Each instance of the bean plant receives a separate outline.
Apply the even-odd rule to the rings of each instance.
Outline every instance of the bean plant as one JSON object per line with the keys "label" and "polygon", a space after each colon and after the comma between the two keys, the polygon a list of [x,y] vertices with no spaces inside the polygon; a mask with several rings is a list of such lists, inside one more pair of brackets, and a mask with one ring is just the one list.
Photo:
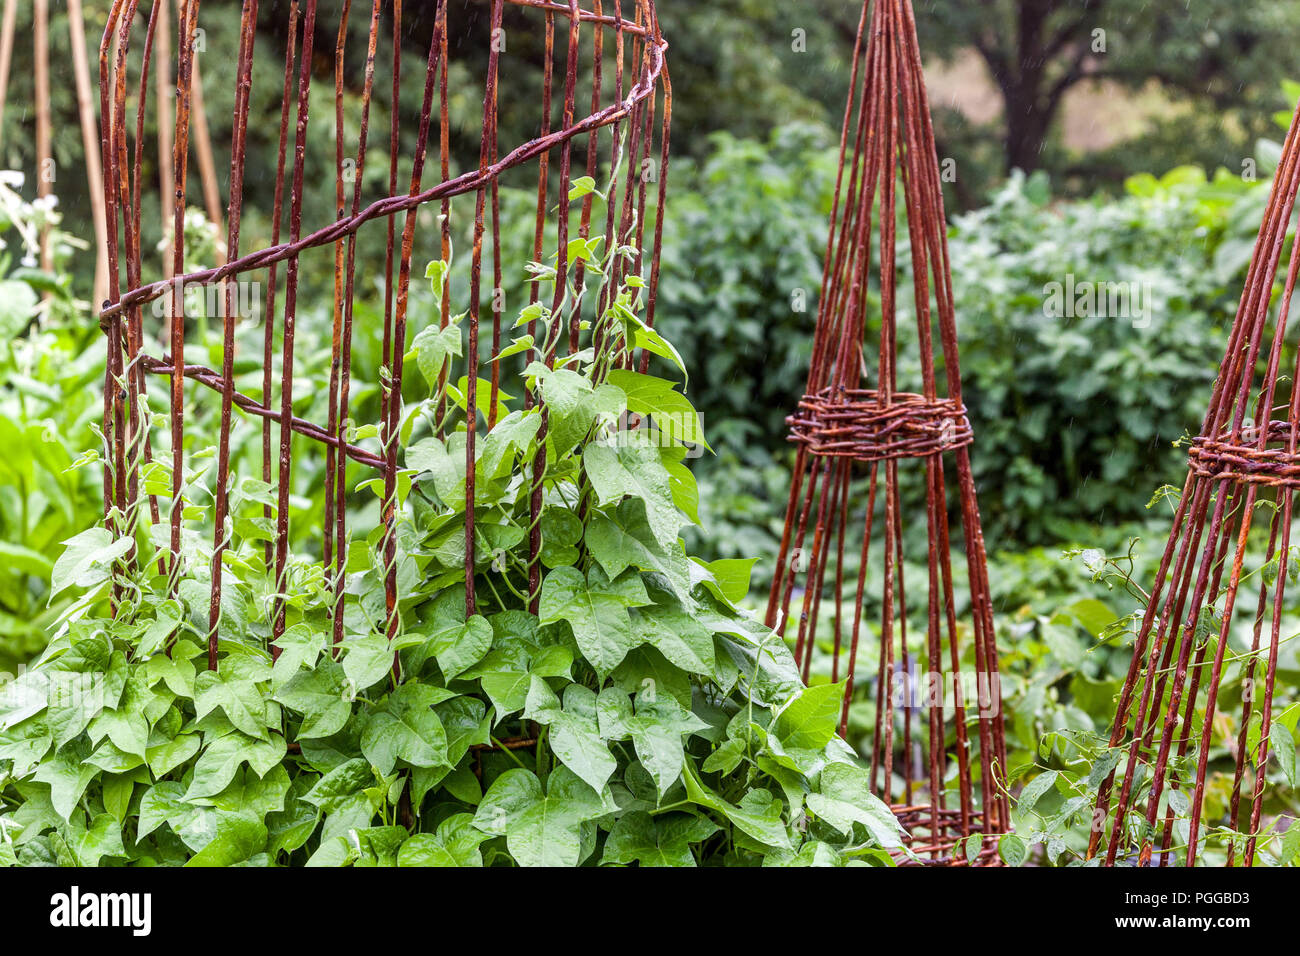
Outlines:
{"label": "bean plant", "polygon": [[[218,667],[209,670],[206,654],[212,534],[201,522],[212,502],[213,455],[191,453],[184,478],[185,537],[180,561],[167,562],[166,539],[141,514],[112,515],[70,538],[52,570],[51,595],[66,602],[37,663],[6,688],[0,704],[0,863],[78,865],[887,865],[906,853],[894,815],[869,790],[869,774],[836,732],[843,685],[803,686],[783,640],[741,611],[752,561],[692,559],[679,534],[698,517],[698,489],[685,461],[692,449],[707,449],[698,414],[675,380],[640,371],[642,355],[687,377],[674,347],[646,323],[637,249],[596,239],[570,242],[563,285],[552,260],[527,266],[538,295],[517,314],[518,336],[481,367],[470,418],[467,380],[454,374],[465,349],[462,316],[435,314],[409,341],[426,388],[406,406],[394,434],[350,424],[352,440],[399,449],[404,468],[384,510],[394,510],[391,551],[382,525],[351,539],[340,580],[313,555],[295,553],[283,581],[266,565],[276,490],[251,476],[234,480],[223,578]],[[472,582],[466,580],[466,444],[474,432]],[[143,470],[142,494],[167,494],[172,476],[160,462]],[[566,355],[570,330],[595,299],[599,318],[580,325],[581,347]],[[451,263],[439,260],[426,273],[438,302]],[[386,491],[373,479],[355,484],[354,503]],[[383,583],[391,570],[401,599],[389,611]],[[494,409],[490,363],[504,368]],[[285,604],[286,630],[272,638],[278,603]],[[338,641],[333,617],[338,587],[344,591]],[[529,535],[540,532],[540,555],[530,565]]]}

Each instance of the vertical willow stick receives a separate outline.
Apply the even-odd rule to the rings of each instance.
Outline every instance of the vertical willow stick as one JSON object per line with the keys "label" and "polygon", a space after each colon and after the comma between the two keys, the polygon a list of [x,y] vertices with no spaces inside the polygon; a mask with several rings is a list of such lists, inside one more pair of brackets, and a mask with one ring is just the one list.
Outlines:
{"label": "vertical willow stick", "polygon": [[[172,68],[170,10],[167,0],[155,0],[157,7],[157,24],[153,56],[157,109],[159,194],[162,231],[164,241],[161,251],[163,277],[172,278],[172,241],[167,238],[173,227],[174,215],[174,181],[171,164],[173,151],[172,88]],[[170,317],[176,309],[174,305],[166,311],[166,326],[163,331],[164,341],[169,338]]]}
{"label": "vertical willow stick", "polygon": [[106,299],[108,294],[107,259],[107,232],[103,193],[103,177],[99,147],[99,137],[92,104],[92,89],[86,48],[84,19],[81,0],[67,0],[70,39],[79,115],[83,144],[96,247],[96,264],[92,294],[92,306],[97,310]]}
{"label": "vertical willow stick", "polygon": [[[51,150],[51,136],[48,31],[48,0],[35,0],[33,32],[35,48],[35,81],[37,196],[43,199],[51,195],[51,184],[54,174]],[[53,256],[48,226],[42,228],[40,236],[40,268],[51,272],[53,265]]]}
{"label": "vertical willow stick", "polygon": [[3,128],[3,116],[7,93],[7,89],[11,66],[14,33],[15,29],[17,6],[17,0],[6,0],[3,17],[3,23],[0,27],[0,140],[2,140]]}
{"label": "vertical willow stick", "polygon": [[[195,153],[203,191],[206,214],[217,230],[218,237],[223,234],[220,192],[212,143],[204,104],[203,89],[198,59],[196,55],[193,63],[192,100],[191,104]],[[219,238],[216,245],[216,265],[224,265],[226,260],[226,251]],[[186,41],[193,43],[192,37]]]}

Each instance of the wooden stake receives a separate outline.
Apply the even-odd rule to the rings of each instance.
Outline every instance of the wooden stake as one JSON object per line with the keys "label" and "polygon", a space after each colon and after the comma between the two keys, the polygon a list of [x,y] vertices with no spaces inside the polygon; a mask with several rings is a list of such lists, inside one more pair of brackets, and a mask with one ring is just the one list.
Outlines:
{"label": "wooden stake", "polygon": [[[165,240],[162,249],[162,269],[164,278],[172,278],[172,242],[166,240],[174,221],[174,182],[172,168],[173,144],[173,118],[172,101],[175,93],[172,75],[170,5],[167,0],[154,0],[157,4],[157,21],[153,53],[155,92],[157,102],[158,164],[162,232]],[[167,315],[172,315],[174,308],[168,310]],[[164,342],[168,333],[164,329]]]}
{"label": "wooden stake", "polygon": [[[196,54],[193,60],[191,90],[191,110],[194,147],[204,198],[204,202],[208,218],[216,227],[216,265],[225,264],[223,217],[221,210],[220,193],[211,139],[205,109],[199,59]],[[194,43],[194,37],[183,38],[183,42]],[[179,10],[180,0],[176,0]]]}
{"label": "wooden stake", "polygon": [[99,137],[92,100],[92,89],[86,45],[82,0],[67,0],[68,21],[79,114],[96,246],[96,266],[92,291],[92,308],[97,311],[106,300],[108,295],[107,234]]}
{"label": "wooden stake", "polygon": [[[51,194],[51,181],[54,175],[51,151],[51,137],[48,30],[48,0],[35,0],[33,32],[35,59],[36,161],[36,181],[38,197],[44,199]],[[42,228],[40,236],[40,266],[43,270],[53,271],[53,252],[49,238],[49,230],[47,226]]]}
{"label": "wooden stake", "polygon": [[193,62],[192,89],[192,112],[194,136],[194,146],[204,197],[207,216],[216,227],[216,266],[225,264],[223,217],[221,210],[221,201],[213,150],[204,104],[198,56]]}
{"label": "wooden stake", "polygon": [[3,23],[0,27],[0,142],[3,136],[3,116],[11,67],[12,53],[17,11],[17,0],[6,0],[3,17]]}

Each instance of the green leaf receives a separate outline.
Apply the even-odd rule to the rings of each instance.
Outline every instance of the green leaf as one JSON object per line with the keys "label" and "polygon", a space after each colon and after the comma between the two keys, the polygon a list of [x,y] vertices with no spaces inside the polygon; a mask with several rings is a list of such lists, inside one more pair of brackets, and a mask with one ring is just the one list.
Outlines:
{"label": "green leaf", "polygon": [[1118,764],[1122,756],[1122,751],[1118,749],[1112,749],[1104,752],[1096,759],[1087,777],[1087,783],[1088,787],[1095,790],[1109,777]]}
{"label": "green leaf", "polygon": [[337,766],[322,777],[302,799],[317,806],[327,813],[334,813],[341,809],[355,796],[374,783],[375,777],[369,762],[363,759],[355,758]]}
{"label": "green leaf", "polygon": [[583,451],[583,461],[600,506],[615,502],[628,495],[643,500],[648,522],[656,541],[664,548],[672,547],[677,538],[682,520],[674,502],[668,473],[661,459],[661,450],[646,443],[621,441],[618,445],[590,444]]}
{"label": "green leaf", "polygon": [[489,835],[505,835],[507,848],[520,866],[576,866],[583,860],[581,824],[615,811],[617,806],[609,795],[597,793],[566,767],[560,767],[549,775],[545,794],[538,778],[530,771],[519,769],[506,771],[497,778],[484,796],[474,816],[474,826]]}
{"label": "green leaf", "polygon": [[352,713],[351,693],[342,666],[331,660],[319,661],[314,669],[296,672],[275,695],[275,699],[304,718],[297,734],[297,738],[327,737],[343,729]]}
{"label": "green leaf", "polygon": [[131,774],[107,775],[103,778],[102,796],[105,809],[112,817],[116,823],[116,828],[120,830],[128,812],[134,789],[135,782]]}
{"label": "green leaf", "polygon": [[761,788],[752,789],[746,792],[739,805],[734,805],[715,794],[701,782],[691,764],[686,763],[683,776],[688,797],[695,804],[706,807],[722,814],[742,832],[765,846],[786,850],[792,850],[789,833],[782,817],[782,804],[773,798],[768,790]]}
{"label": "green leaf", "polygon": [[261,777],[283,760],[286,752],[285,741],[278,735],[272,735],[269,741],[261,741],[239,732],[233,732],[217,739],[204,750],[195,765],[193,777],[184,799],[190,801],[219,794],[233,779],[240,765],[247,762]]}
{"label": "green leaf", "polygon": [[352,865],[360,867],[396,867],[400,847],[410,834],[403,826],[389,825],[362,828],[350,831],[348,838],[355,848],[355,859]]}
{"label": "green leaf", "polygon": [[202,671],[195,677],[195,710],[197,719],[201,719],[214,710],[220,708],[233,725],[247,735],[265,740],[268,736],[268,729],[266,700],[256,686],[256,682],[231,675],[224,669],[220,671]]}
{"label": "green leaf", "polygon": [[350,689],[357,693],[364,691],[389,675],[394,665],[395,649],[385,634],[374,630],[363,635],[347,639],[342,643],[345,650],[342,664],[345,676],[350,683]]}
{"label": "green leaf", "polygon": [[1006,833],[999,838],[998,847],[999,853],[1003,861],[1009,866],[1018,867],[1022,865],[1027,857],[1028,848],[1023,838],[1013,833]]}
{"label": "green leaf", "polygon": [[447,766],[457,766],[472,746],[478,744],[487,745],[490,741],[491,722],[484,702],[475,697],[458,696],[439,703],[434,709],[442,724],[447,738]]}
{"label": "green leaf", "polygon": [[694,733],[707,729],[707,724],[685,709],[673,698],[666,694],[657,694],[651,699],[644,694],[638,696],[634,717],[625,721],[625,726],[632,739],[635,751],[643,767],[651,774],[661,798],[680,777],[685,760],[684,738]]}
{"label": "green leaf", "polygon": [[567,198],[571,201],[581,198],[595,192],[595,180],[589,176],[582,176],[572,180],[569,190]]}
{"label": "green leaf", "polygon": [[431,260],[426,267],[425,278],[429,279],[432,292],[438,308],[441,308],[441,299],[447,274],[450,270],[450,263],[446,260]]}
{"label": "green leaf", "polygon": [[412,349],[415,353],[417,364],[431,391],[437,389],[440,377],[445,371],[449,357],[463,355],[461,331],[456,325],[449,324],[441,328],[435,325],[427,326],[418,333],[412,343]]}
{"label": "green leaf", "polygon": [[591,553],[611,580],[617,577],[629,566],[662,574],[681,603],[690,606],[692,583],[691,564],[687,558],[682,543],[676,538],[667,549],[659,544],[648,525],[642,505],[634,499],[628,499],[618,510],[617,517],[598,511],[589,516],[585,533],[585,541]]}
{"label": "green leaf", "polygon": [[305,844],[315,830],[320,820],[320,810],[303,799],[315,779],[312,775],[301,775],[293,781],[286,796],[283,809],[267,815],[265,822],[268,829],[267,853],[273,858],[281,851],[292,852]]}
{"label": "green leaf", "polygon": [[665,600],[661,603],[630,611],[633,627],[647,644],[651,645],[673,664],[690,673],[712,676],[716,668],[713,634],[702,625],[671,595],[664,595]]}
{"label": "green leaf", "polygon": [[902,845],[903,830],[888,806],[871,792],[870,777],[868,771],[851,764],[837,762],[827,765],[820,774],[818,790],[807,795],[806,802],[808,809],[844,835],[851,835],[853,822],[862,824],[881,847],[894,848]]}
{"label": "green leaf", "polygon": [[447,737],[433,706],[452,695],[448,691],[426,685],[411,683],[404,684],[390,694],[383,705],[369,716],[361,737],[361,751],[381,774],[386,775],[392,772],[399,759],[414,767],[431,767],[447,764]]}
{"label": "green leaf", "polygon": [[1291,863],[1300,852],[1300,826],[1293,817],[1289,822],[1282,840],[1278,856],[1278,866],[1285,866]]}
{"label": "green leaf", "polygon": [[483,863],[479,847],[490,836],[473,826],[473,816],[467,813],[452,815],[440,823],[435,833],[423,833],[412,836],[402,844],[397,857],[397,865],[401,867],[481,867]]}
{"label": "green leaf", "polygon": [[547,370],[538,380],[542,397],[548,410],[548,440],[554,447],[557,459],[566,454],[588,434],[594,424],[596,412],[592,384],[587,378],[570,369]]}
{"label": "green leaf", "polygon": [[1101,601],[1093,598],[1089,598],[1075,602],[1069,606],[1069,610],[1089,634],[1095,637],[1100,636],[1105,629],[1116,619],[1115,613]]}
{"label": "green leaf", "polygon": [[103,813],[95,816],[89,827],[84,829],[78,824],[73,827],[70,835],[69,844],[81,867],[96,867],[100,865],[101,858],[106,856],[123,858],[127,856],[122,840],[122,828],[119,820],[109,813]]}
{"label": "green leaf", "polygon": [[702,765],[702,769],[707,773],[719,772],[725,775],[732,773],[745,757],[746,753],[746,742],[741,739],[730,738],[726,740],[708,756]]}
{"label": "green leaf", "polygon": [[608,382],[617,387],[625,394],[628,411],[641,415],[651,415],[656,426],[673,443],[699,445],[712,451],[705,439],[698,413],[690,401],[678,391],[675,383],[656,377],[625,369],[614,369],[609,372]]}
{"label": "green leaf", "polygon": [[553,568],[575,564],[580,556],[576,546],[583,536],[583,524],[575,513],[566,508],[551,506],[542,511],[540,522],[542,538],[540,558],[545,567]]}
{"label": "green leaf", "polygon": [[183,620],[183,611],[179,602],[173,599],[160,602],[155,608],[155,619],[150,622],[141,636],[136,648],[136,655],[140,658],[148,658],[163,647],[166,642],[179,628]]}
{"label": "green leaf", "polygon": [[148,693],[141,685],[142,672],[137,670],[127,684],[123,697],[115,709],[102,711],[91,723],[89,731],[92,740],[98,740],[106,734],[114,745],[124,752],[144,759],[150,730],[143,708]]}
{"label": "green leaf", "polygon": [[1032,810],[1040,798],[1054,786],[1058,776],[1058,771],[1049,770],[1032,779],[1023,789],[1017,802],[1016,810],[1020,813],[1026,813]]}
{"label": "green leaf", "polygon": [[842,709],[844,686],[842,682],[805,688],[783,706],[777,714],[773,724],[772,732],[786,747],[811,750],[820,750],[835,737]]}
{"label": "green leaf", "polygon": [[108,580],[113,562],[122,557],[129,551],[134,541],[130,536],[115,539],[110,531],[102,527],[92,527],[64,541],[65,550],[55,562],[51,574],[50,598],[54,597],[70,587],[93,587]]}
{"label": "green leaf", "polygon": [[[491,380],[486,377],[477,377],[475,391],[476,413],[486,421],[491,405],[492,393]],[[468,411],[466,396],[468,389],[468,376],[461,376],[457,381],[456,387],[448,387],[448,394],[456,406],[463,411]],[[498,387],[495,420],[505,419],[510,411],[506,403],[514,397]]]}
{"label": "green leaf", "polygon": [[291,785],[288,772],[283,763],[277,763],[259,777],[257,770],[245,770],[238,773],[232,783],[219,794],[208,800],[196,801],[202,804],[210,804],[218,810],[263,819],[269,814],[283,810],[285,800]]}
{"label": "green leaf", "polygon": [[1296,767],[1296,743],[1290,731],[1279,721],[1273,721],[1270,727],[1270,749],[1276,756],[1279,765],[1289,785],[1293,788],[1297,786]]}
{"label": "green leaf", "polygon": [[430,651],[436,658],[445,680],[452,680],[484,657],[492,643],[493,633],[491,625],[480,615],[474,615],[465,622],[451,624],[433,635],[429,643]]}
{"label": "green leaf", "polygon": [[190,867],[225,867],[244,862],[265,847],[267,838],[267,827],[260,821],[239,815],[217,814],[217,835],[185,864]]}
{"label": "green leaf", "polygon": [[739,604],[748,595],[753,567],[757,559],[721,559],[706,563],[698,562],[711,574],[719,596],[734,605]]}
{"label": "green leaf", "polygon": [[324,629],[313,627],[303,621],[289,627],[274,643],[280,650],[280,656],[274,661],[272,679],[276,687],[281,686],[299,672],[302,667],[314,668],[326,646],[328,635]]}
{"label": "green leaf", "polygon": [[650,695],[670,697],[686,708],[692,704],[692,685],[689,674],[670,662],[657,649],[647,646],[641,646],[632,650],[611,676],[613,684],[630,695]]}
{"label": "green leaf", "polygon": [[[541,649],[534,655],[504,662],[494,662],[489,670],[481,670],[480,685],[493,704],[498,721],[522,709],[525,705],[533,676],[544,677],[569,677],[573,660],[572,652],[568,647],[557,645]],[[493,657],[490,653],[485,662]]]}
{"label": "green leaf", "polygon": [[533,676],[524,712],[525,719],[535,720],[550,727],[550,746],[562,763],[576,774],[597,792],[602,791],[617,767],[617,761],[601,737],[598,724],[595,691],[578,684],[569,684],[564,691],[563,705],[543,678]]}
{"label": "green leaf", "polygon": [[705,840],[718,830],[717,825],[701,816],[684,813],[673,813],[653,818],[645,811],[632,811],[617,818],[605,845],[601,863],[624,864],[638,863],[643,866],[658,867],[693,867],[697,863],[689,845]]}
{"label": "green leaf", "polygon": [[541,416],[539,410],[515,411],[498,420],[495,426],[482,441],[481,450],[476,466],[480,475],[490,481],[510,473],[516,458],[527,450],[534,439],[541,423]]}
{"label": "green leaf", "polygon": [[89,783],[101,772],[99,768],[87,762],[88,748],[84,742],[78,741],[61,749],[53,757],[42,760],[35,773],[35,780],[50,784],[50,798],[54,809],[65,821],[69,818]]}
{"label": "green leaf", "polygon": [[184,787],[180,782],[164,781],[156,784],[144,793],[141,799],[137,824],[137,841],[141,841],[164,823],[168,824],[174,833],[193,849],[199,848],[214,835],[209,826],[215,819],[215,810],[186,803],[184,799]]}
{"label": "green leaf", "polygon": [[651,353],[667,359],[683,373],[684,379],[688,382],[688,374],[685,363],[677,350],[670,342],[657,332],[642,323],[635,331],[633,337],[633,344]]}
{"label": "green leaf", "polygon": [[440,501],[448,507],[463,512],[465,497],[466,459],[464,435],[458,432],[445,442],[431,435],[405,448],[405,457],[407,467],[418,474],[429,473],[432,477],[434,491]]}
{"label": "green leaf", "polygon": [[188,763],[199,750],[201,739],[198,734],[184,734],[146,750],[146,760],[154,776],[161,778],[177,767]]}
{"label": "green leaf", "polygon": [[541,624],[563,621],[569,624],[580,650],[602,680],[607,676],[642,639],[633,632],[627,608],[650,603],[638,573],[629,571],[611,583],[598,567],[592,567],[586,578],[575,568],[563,567],[552,570],[543,582],[539,605]]}

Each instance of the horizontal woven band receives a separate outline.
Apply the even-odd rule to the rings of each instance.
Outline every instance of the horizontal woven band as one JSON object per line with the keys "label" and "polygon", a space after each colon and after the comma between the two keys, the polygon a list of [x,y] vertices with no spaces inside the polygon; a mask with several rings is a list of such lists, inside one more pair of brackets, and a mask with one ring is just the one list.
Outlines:
{"label": "horizontal woven band", "polygon": [[894,392],[885,401],[878,391],[828,388],[800,400],[798,413],[786,418],[791,430],[790,441],[804,445],[812,454],[829,457],[845,457],[865,462],[904,458],[922,458],[969,445],[974,437],[963,405],[949,399],[932,399],[913,393]]}
{"label": "horizontal woven band", "polygon": [[1189,464],[1193,472],[1202,477],[1279,487],[1300,487],[1300,454],[1289,452],[1286,447],[1276,447],[1277,443],[1289,445],[1293,425],[1289,422],[1276,420],[1269,422],[1265,448],[1259,448],[1258,433],[1234,436],[1226,435],[1218,440],[1200,436],[1194,439],[1189,455]]}

